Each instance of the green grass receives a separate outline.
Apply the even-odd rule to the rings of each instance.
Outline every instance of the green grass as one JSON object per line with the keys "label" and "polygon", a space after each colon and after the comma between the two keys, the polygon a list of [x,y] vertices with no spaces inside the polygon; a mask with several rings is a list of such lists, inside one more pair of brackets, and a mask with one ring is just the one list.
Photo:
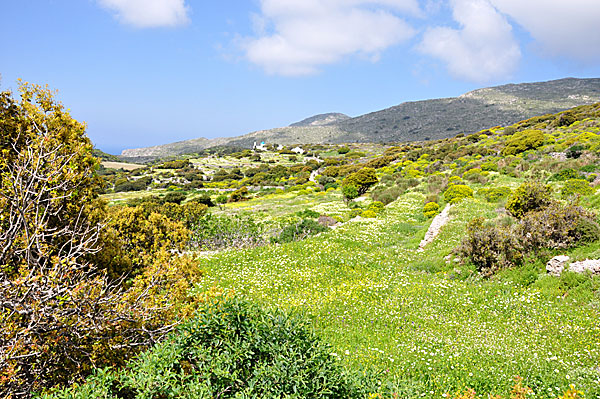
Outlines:
{"label": "green grass", "polygon": [[522,376],[539,398],[555,397],[573,384],[591,397],[600,396],[600,327],[596,302],[590,297],[563,294],[572,286],[590,294],[587,280],[571,282],[543,275],[539,268],[528,271],[535,277],[533,283],[524,284],[523,279],[508,275],[489,280],[481,280],[466,266],[459,266],[444,259],[459,242],[468,220],[479,215],[491,218],[495,214],[493,205],[477,199],[464,201],[453,208],[452,220],[422,255],[415,251],[430,222],[422,216],[423,193],[408,193],[387,207],[382,215],[375,219],[352,220],[336,230],[299,242],[238,251],[229,251],[199,258],[199,266],[207,273],[200,289],[218,286],[233,290],[239,295],[264,305],[296,311],[309,318],[319,334],[333,345],[335,354],[350,366],[377,368],[401,397],[441,397],[445,393],[453,393],[468,386],[480,393],[506,394],[512,385],[514,376]]}

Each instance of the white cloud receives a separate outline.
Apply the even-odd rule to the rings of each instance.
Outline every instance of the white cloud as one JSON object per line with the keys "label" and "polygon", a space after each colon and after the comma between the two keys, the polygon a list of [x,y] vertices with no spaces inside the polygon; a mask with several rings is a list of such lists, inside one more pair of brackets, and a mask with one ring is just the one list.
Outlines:
{"label": "white cloud", "polygon": [[548,54],[556,56],[576,57],[583,61],[597,62],[600,57],[600,1],[593,0],[489,0],[501,12],[510,16],[536,39]]}
{"label": "white cloud", "polygon": [[101,5],[115,12],[116,16],[122,23],[141,28],[159,27],[168,26],[175,26],[185,24],[189,21],[187,13],[189,11],[185,5],[185,0],[98,0]]}
{"label": "white cloud", "polygon": [[430,28],[425,33],[419,47],[422,52],[437,58],[445,62],[450,73],[456,77],[482,83],[495,79],[507,77],[515,70],[519,62],[521,54],[519,46],[513,35],[511,26],[505,17],[498,12],[487,0],[450,0],[455,21],[460,25],[460,29],[441,27]]}
{"label": "white cloud", "polygon": [[395,14],[399,12],[419,16],[421,12],[417,0],[261,0],[261,14],[255,18],[255,26],[259,27],[256,37],[247,39],[242,43],[248,59],[269,73],[285,75],[304,75],[318,72],[320,66],[338,62],[345,57],[355,55],[365,56],[375,59],[387,48],[405,41],[413,36],[415,32],[407,23]]}

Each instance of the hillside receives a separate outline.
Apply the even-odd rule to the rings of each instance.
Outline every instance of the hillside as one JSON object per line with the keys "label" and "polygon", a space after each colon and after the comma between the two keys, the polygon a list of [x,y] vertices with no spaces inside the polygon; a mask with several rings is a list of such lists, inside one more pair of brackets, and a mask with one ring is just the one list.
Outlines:
{"label": "hillside", "polygon": [[[226,292],[267,309],[277,309],[301,316],[330,347],[327,358],[334,359],[353,372],[371,371],[380,380],[365,388],[370,394],[332,396],[354,398],[505,398],[532,397],[539,398],[600,398],[599,344],[600,271],[580,274],[574,266],[600,259],[600,165],[600,103],[597,103],[448,139],[415,142],[398,146],[357,143],[346,145],[304,145],[311,154],[288,154],[270,150],[257,154],[249,150],[224,155],[210,154],[149,166],[144,170],[103,176],[111,189],[104,197],[114,210],[163,212],[166,217],[183,217],[185,208],[200,203],[211,206],[193,221],[194,241],[188,246],[197,268],[203,273],[194,293]],[[180,373],[180,361],[164,364],[175,338],[122,370],[116,370],[100,383],[108,390],[118,382],[139,389],[148,378],[162,378],[163,373]],[[370,169],[376,177],[364,194],[350,200],[343,187],[362,182],[355,176]],[[118,192],[118,182],[129,179],[131,184],[149,179],[138,191]],[[558,256],[569,259],[561,273],[546,269],[548,261]],[[74,389],[84,393],[99,391],[97,379]],[[193,379],[171,378],[174,389]],[[436,236],[424,245],[432,225],[438,227]],[[436,224],[437,214],[446,214],[446,223]],[[206,380],[206,375],[189,366],[188,370]],[[292,351],[293,366],[302,357]],[[268,388],[273,386],[269,379],[260,379]],[[249,352],[243,342],[241,353]]]}
{"label": "hillside", "polygon": [[302,143],[308,144],[363,142],[396,142],[430,140],[452,137],[460,133],[469,133],[500,125],[508,125],[538,115],[557,112],[577,106],[589,104],[600,101],[600,79],[582,79],[569,78],[545,82],[513,84],[475,90],[455,98],[437,99],[405,103],[379,111],[348,119],[344,114],[324,114],[311,117],[287,127],[258,131],[238,137],[210,139],[200,138],[152,147],[124,150],[121,155],[128,158],[143,157],[163,157],[195,152],[215,146],[226,145],[249,147],[256,141],[286,145]]}

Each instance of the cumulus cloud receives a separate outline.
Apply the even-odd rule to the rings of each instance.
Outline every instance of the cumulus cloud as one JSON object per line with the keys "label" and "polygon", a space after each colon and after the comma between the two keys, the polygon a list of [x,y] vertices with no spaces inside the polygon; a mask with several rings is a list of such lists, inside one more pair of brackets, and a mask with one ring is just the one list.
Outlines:
{"label": "cumulus cloud", "polygon": [[348,56],[359,55],[375,59],[387,48],[405,41],[415,34],[415,30],[396,14],[403,13],[417,16],[421,14],[417,0],[261,0],[261,14],[254,19],[258,36],[244,40],[243,45],[247,58],[271,74],[292,75],[303,75],[316,73],[321,66],[337,62]]}
{"label": "cumulus cloud", "polygon": [[185,0],[98,0],[100,5],[115,12],[116,16],[122,23],[141,28],[162,27],[175,26],[185,24],[189,21],[187,13],[189,11],[185,5]]}
{"label": "cumulus cloud", "polygon": [[515,70],[518,65],[521,54],[519,46],[512,32],[512,28],[507,19],[486,0],[451,0],[450,4],[453,10],[453,18],[460,26],[460,30],[447,27],[438,27],[427,29],[418,48],[424,53],[440,59],[446,64],[450,73],[459,78],[483,83],[495,79],[507,77]]}
{"label": "cumulus cloud", "polygon": [[597,62],[600,57],[600,1],[596,0],[495,0],[489,0],[497,9],[511,18],[531,34],[533,38],[537,41],[548,54],[556,56],[576,57],[583,61]]}

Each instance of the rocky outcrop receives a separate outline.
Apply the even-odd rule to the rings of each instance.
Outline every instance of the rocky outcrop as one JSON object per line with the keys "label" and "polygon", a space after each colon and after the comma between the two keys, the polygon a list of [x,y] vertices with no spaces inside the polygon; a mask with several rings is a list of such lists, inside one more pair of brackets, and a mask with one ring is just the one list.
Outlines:
{"label": "rocky outcrop", "polygon": [[546,269],[549,274],[555,276],[560,276],[566,267],[571,257],[564,255],[560,255],[562,256],[557,256],[551,259],[546,265]]}
{"label": "rocky outcrop", "polygon": [[590,272],[593,274],[600,274],[600,259],[588,259],[583,261],[574,262],[570,264],[569,269],[570,271],[578,273],[585,273]]}
{"label": "rocky outcrop", "polygon": [[569,263],[570,257],[565,255],[553,257],[546,265],[546,269],[549,274],[555,276],[560,276],[564,270],[568,270],[577,273],[585,273],[600,274],[600,259],[590,259]]}

